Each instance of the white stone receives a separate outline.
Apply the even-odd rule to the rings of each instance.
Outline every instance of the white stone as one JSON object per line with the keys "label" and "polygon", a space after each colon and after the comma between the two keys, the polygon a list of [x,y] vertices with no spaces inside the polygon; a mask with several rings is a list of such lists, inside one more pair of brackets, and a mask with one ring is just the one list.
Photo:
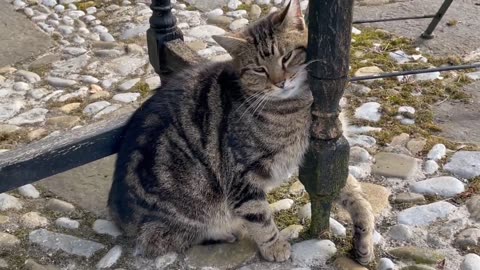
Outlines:
{"label": "white stone", "polygon": [[27,228],[34,229],[32,228],[44,227],[48,225],[48,219],[44,217],[40,216],[41,215],[37,212],[29,212],[21,216],[20,220],[22,225]]}
{"label": "white stone", "polygon": [[32,185],[31,184],[27,184],[18,188],[18,192],[24,197],[29,198],[38,198],[40,195],[39,191]]}
{"label": "white stone", "polygon": [[382,106],[377,102],[369,102],[362,104],[360,107],[355,110],[355,116],[356,118],[365,120],[370,121],[377,122],[379,121],[381,117],[381,112],[380,114],[379,110]]}
{"label": "white stone", "polygon": [[121,232],[113,222],[107,220],[97,219],[94,223],[92,228],[96,233],[101,234],[106,234],[115,237],[119,236],[122,234]]}
{"label": "white stone", "polygon": [[429,152],[428,151],[427,158],[429,159],[437,161],[440,160],[445,157],[446,153],[446,148],[444,144],[435,144]]}
{"label": "white stone", "polygon": [[406,118],[402,118],[401,120],[400,118],[400,123],[404,125],[413,125],[415,124],[415,120],[413,119]]}
{"label": "white stone", "polygon": [[56,0],[42,0],[41,3],[46,6],[51,7],[53,7],[58,4]]}
{"label": "white stone", "polygon": [[17,82],[13,84],[13,89],[16,91],[26,91],[30,90],[31,86],[28,84],[24,82]]}
{"label": "white stone", "polygon": [[329,224],[331,232],[336,236],[339,237],[346,237],[346,228],[340,223],[336,220],[332,218],[329,219]]}
{"label": "white stone", "polygon": [[166,254],[158,257],[156,258],[154,263],[157,270],[158,269],[164,269],[168,266],[172,264],[177,260],[178,256],[178,254],[174,252],[170,252]]}
{"label": "white stone", "polygon": [[472,80],[479,80],[480,78],[480,71],[476,71],[476,72],[467,73],[466,76]]}
{"label": "white stone", "polygon": [[229,29],[233,31],[237,31],[243,29],[249,23],[248,19],[242,18],[234,21],[229,25]]}
{"label": "white stone", "polygon": [[105,28],[107,27],[100,25],[98,25],[94,27],[93,30],[94,32],[99,33],[106,33],[108,32],[108,28]]}
{"label": "white stone", "polygon": [[60,250],[67,253],[88,258],[95,254],[98,251],[105,248],[104,245],[96,242],[82,239],[77,237],[64,234],[51,232],[45,229],[39,229],[34,231],[30,232],[29,237],[29,241],[34,244],[36,244],[47,249],[55,251]]}
{"label": "white stone", "polygon": [[449,203],[444,201],[439,201],[427,205],[417,206],[406,209],[402,211],[398,214],[397,219],[399,224],[410,225],[416,225],[421,226],[428,225],[432,223],[438,219],[442,219],[448,216],[449,214],[458,208]]}
{"label": "white stone", "polygon": [[122,93],[114,95],[112,99],[119,102],[126,103],[130,103],[135,101],[140,97],[140,93]]}
{"label": "white stone", "polygon": [[20,0],[14,0],[13,4],[15,8],[15,10],[18,10],[23,8],[27,6],[28,5],[24,2]]}
{"label": "white stone", "polygon": [[97,12],[97,8],[93,6],[92,7],[88,7],[86,10],[86,13],[89,14],[93,14]]}
{"label": "white stone", "polygon": [[411,187],[412,192],[428,195],[438,195],[444,197],[451,197],[456,195],[465,191],[465,187],[463,183],[457,179],[453,177],[447,176],[440,177],[432,178],[426,180],[414,183]]}
{"label": "white stone", "polygon": [[395,270],[395,264],[388,258],[381,258],[379,261],[377,268],[377,270]]}
{"label": "white stone", "polygon": [[465,255],[463,260],[460,266],[460,270],[480,270],[480,256],[476,254],[472,253]]}
{"label": "white stone", "polygon": [[433,160],[426,160],[424,164],[424,173],[428,175],[434,174],[439,168],[439,166],[437,162]]}
{"label": "white stone", "polygon": [[332,241],[328,240],[309,240],[294,244],[292,247],[292,260],[295,265],[305,267],[309,267],[319,265],[324,263],[334,255],[337,251],[335,245]]}
{"label": "white stone", "polygon": [[242,6],[242,2],[238,0],[229,0],[227,6],[230,10],[236,10],[241,4]]}
{"label": "white stone", "polygon": [[283,199],[270,204],[270,208],[273,213],[278,212],[283,210],[287,210],[291,208],[293,206],[294,202],[292,199]]}
{"label": "white stone", "polygon": [[298,210],[298,217],[302,220],[306,220],[311,219],[311,203],[308,203],[304,205]]}
{"label": "white stone", "polygon": [[440,72],[429,72],[431,73],[427,73],[417,74],[413,75],[413,79],[416,81],[428,81],[442,78],[440,76]]}
{"label": "white stone", "polygon": [[256,4],[261,5],[269,5],[271,1],[272,0],[256,0]]}
{"label": "white stone", "polygon": [[109,102],[105,101],[97,101],[99,102],[95,102],[88,105],[84,108],[83,113],[88,116],[92,116],[105,108],[111,105]]}
{"label": "white stone", "polygon": [[283,239],[289,240],[293,240],[298,238],[300,233],[303,229],[304,227],[300,225],[291,225],[287,227],[280,231],[280,234]]}
{"label": "white stone", "polygon": [[16,72],[17,75],[23,78],[30,83],[35,83],[41,81],[41,77],[37,74],[36,73],[24,70],[20,70]]}
{"label": "white stone", "polygon": [[8,103],[1,103],[0,101],[0,121],[2,121],[10,118],[16,115],[20,110],[24,108],[25,104],[25,101],[17,99]]}
{"label": "white stone", "polygon": [[415,108],[414,108],[410,106],[401,106],[400,108],[399,106],[398,113],[402,114],[406,113],[413,114],[411,115],[415,114]]}
{"label": "white stone", "polygon": [[480,176],[480,151],[459,151],[454,154],[451,158],[449,162],[443,168],[451,173],[452,173],[456,176],[461,178],[470,179],[475,177]]}
{"label": "white stone", "polygon": [[159,76],[157,74],[156,76],[150,77],[146,79],[145,78],[145,83],[148,85],[150,90],[153,90],[161,86],[161,80]]}
{"label": "white stone", "polygon": [[198,11],[188,11],[184,10],[186,11],[181,11],[176,14],[180,21],[185,22],[186,22],[192,27],[198,26],[202,24],[201,15],[202,14]]}
{"label": "white stone", "polygon": [[352,27],[352,34],[355,35],[359,35],[363,32],[362,31],[354,27]]}
{"label": "white stone", "polygon": [[[58,199],[52,198],[47,202],[46,207],[48,209],[57,212],[70,213],[74,211],[75,209],[74,205],[73,205],[70,203]],[[53,133],[49,135],[50,137]]]}
{"label": "white stone", "polygon": [[371,169],[369,165],[359,164],[359,166],[349,166],[349,174],[351,174],[353,176],[358,179],[362,179],[367,178],[370,174],[371,173]]}
{"label": "white stone", "polygon": [[83,54],[87,52],[87,50],[83,48],[75,47],[65,47],[63,50],[64,53],[67,54],[74,56],[78,56]]}
{"label": "white stone", "polygon": [[7,121],[8,124],[19,125],[31,124],[38,123],[45,121],[46,115],[48,111],[47,109],[43,108],[35,108],[20,114],[17,116]]}
{"label": "white stone", "polygon": [[230,17],[232,17],[236,19],[244,18],[248,17],[248,14],[246,10],[238,10],[234,11],[228,12],[225,14]]}
{"label": "white stone", "polygon": [[140,78],[134,78],[136,79],[131,79],[126,81],[119,85],[118,89],[121,91],[128,91],[132,89],[140,80]]}
{"label": "white stone", "polygon": [[103,32],[99,34],[100,40],[106,42],[114,42],[115,40],[115,38],[109,33],[107,32]]}
{"label": "white stone", "polygon": [[65,217],[59,217],[55,222],[55,224],[59,227],[65,228],[68,229],[78,229],[80,224],[78,221],[70,219],[71,218]]}
{"label": "white stone", "polygon": [[50,76],[46,78],[46,81],[51,85],[55,87],[69,87],[77,84],[77,82],[75,80],[65,79],[57,77],[52,77]]}
{"label": "white stone", "polygon": [[208,18],[212,17],[216,17],[220,16],[224,14],[223,10],[221,8],[217,8],[215,9],[210,11],[206,13],[206,14]]}
{"label": "white stone", "polygon": [[352,146],[350,150],[350,162],[357,163],[365,163],[370,162],[372,158],[368,151],[361,147],[356,146]]}
{"label": "white stone", "polygon": [[[77,19],[86,15],[85,12],[84,12],[80,10],[69,10],[67,13],[67,15],[74,19]],[[107,30],[108,32],[108,29]]]}
{"label": "white stone", "polygon": [[62,5],[56,5],[54,8],[55,12],[58,13],[63,13],[65,11],[65,7]]}
{"label": "white stone", "polygon": [[402,64],[410,62],[412,59],[410,56],[403,51],[402,50],[398,50],[394,52],[390,52],[389,55],[391,59],[397,62],[397,64]]}
{"label": "white stone", "polygon": [[373,241],[374,245],[378,245],[383,244],[384,240],[383,236],[376,230],[374,230],[373,237]]}
{"label": "white stone", "polygon": [[204,40],[212,42],[214,42],[214,41],[211,37],[211,36],[216,35],[223,35],[227,32],[221,28],[216,26],[210,25],[202,25],[189,29],[191,30],[187,31],[187,36],[193,37]]}
{"label": "white stone", "polygon": [[121,256],[122,252],[122,247],[118,245],[116,245],[107,252],[97,264],[96,266],[98,270],[99,269],[109,268],[113,266],[118,260]]}
{"label": "white stone", "polygon": [[15,197],[5,193],[1,193],[3,194],[0,194],[0,211],[4,211],[12,209],[14,210],[18,210],[22,209],[22,203]]}
{"label": "white stone", "polygon": [[350,145],[353,146],[360,146],[366,148],[370,148],[376,145],[376,139],[370,136],[364,135],[356,135],[352,136],[346,137]]}
{"label": "white stone", "polygon": [[97,84],[99,81],[100,80],[95,77],[88,75],[83,75],[79,77],[79,80],[82,82],[89,84]]}

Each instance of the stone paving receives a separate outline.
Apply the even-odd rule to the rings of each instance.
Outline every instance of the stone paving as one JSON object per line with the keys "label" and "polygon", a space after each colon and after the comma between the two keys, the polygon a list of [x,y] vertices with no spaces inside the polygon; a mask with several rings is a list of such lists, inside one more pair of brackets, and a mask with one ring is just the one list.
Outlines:
{"label": "stone paving", "polygon": [[[302,237],[311,215],[310,205],[304,187],[295,176],[268,196],[282,235],[292,241],[292,259],[284,264],[267,263],[260,258],[253,243],[245,239],[237,243],[195,247],[183,254],[170,253],[152,260],[135,257],[132,245],[108,219],[104,206],[114,158],[106,158],[93,171],[91,165],[0,195],[0,269],[239,269],[243,270],[332,269],[421,269],[480,270],[480,151],[472,146],[434,140],[425,133],[411,132],[397,132],[386,139],[381,136],[388,125],[403,130],[421,125],[425,109],[422,104],[401,102],[391,109],[387,104],[403,87],[414,85],[426,88],[412,90],[416,96],[427,95],[427,84],[453,85],[464,75],[473,80],[478,79],[474,70],[461,73],[435,73],[398,79],[397,85],[381,91],[390,91],[391,97],[378,97],[379,80],[349,85],[341,106],[352,118],[348,139],[351,145],[349,171],[358,178],[376,216],[376,261],[366,268],[355,263],[349,254],[352,232],[350,217],[342,209],[335,207],[330,223],[332,235],[331,239],[307,240]],[[138,106],[161,81],[149,65],[146,53],[145,34],[151,12],[146,1],[105,1],[100,3],[71,0],[14,0],[10,5],[58,42],[58,47],[33,61],[0,68],[0,151],[4,151],[76,128]],[[211,35],[237,30],[265,14],[282,7],[286,1],[276,0],[217,0],[211,1],[189,0],[185,2],[173,1],[179,27],[184,31],[187,44],[205,58],[214,61],[228,60],[230,56],[211,39]],[[420,51],[386,50],[398,38],[386,34],[385,40],[365,41],[367,35],[385,32],[353,30],[353,74],[358,75],[377,74],[390,69],[401,69],[403,64],[420,65],[433,59]],[[372,65],[367,56],[385,55],[393,66]],[[478,61],[476,53],[472,52],[470,61]],[[355,58],[367,58],[357,63]],[[301,1],[304,9],[308,1]],[[360,4],[371,4],[370,0]]]}

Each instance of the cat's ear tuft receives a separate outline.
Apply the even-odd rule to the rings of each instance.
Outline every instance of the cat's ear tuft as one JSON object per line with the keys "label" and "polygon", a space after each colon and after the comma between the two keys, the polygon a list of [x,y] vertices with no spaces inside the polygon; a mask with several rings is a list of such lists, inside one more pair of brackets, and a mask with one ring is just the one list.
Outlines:
{"label": "cat's ear tuft", "polygon": [[286,26],[287,28],[294,29],[301,31],[305,30],[306,28],[304,17],[301,10],[300,0],[290,0],[289,4],[277,15],[276,21],[282,25],[282,26]]}
{"label": "cat's ear tuft", "polygon": [[228,53],[233,54],[244,47],[248,44],[247,40],[244,39],[239,37],[224,35],[213,35],[212,37],[219,45],[225,49]]}

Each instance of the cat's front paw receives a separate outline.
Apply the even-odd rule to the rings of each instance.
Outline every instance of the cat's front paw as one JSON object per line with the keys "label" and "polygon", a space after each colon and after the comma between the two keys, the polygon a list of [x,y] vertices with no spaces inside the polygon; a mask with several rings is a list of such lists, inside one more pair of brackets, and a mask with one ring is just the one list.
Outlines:
{"label": "cat's front paw", "polygon": [[369,264],[374,258],[374,249],[373,236],[373,232],[357,227],[354,238],[354,246],[357,260],[360,264],[365,265]]}
{"label": "cat's front paw", "polygon": [[289,242],[284,240],[279,239],[273,244],[269,246],[264,247],[260,247],[260,251],[263,258],[269,261],[274,262],[283,262],[289,259],[291,254],[291,247]]}

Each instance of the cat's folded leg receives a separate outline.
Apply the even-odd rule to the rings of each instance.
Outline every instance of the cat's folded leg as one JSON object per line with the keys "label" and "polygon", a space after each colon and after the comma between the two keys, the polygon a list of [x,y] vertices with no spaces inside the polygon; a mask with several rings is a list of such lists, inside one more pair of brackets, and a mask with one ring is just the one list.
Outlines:
{"label": "cat's folded leg", "polygon": [[265,200],[258,200],[254,199],[244,203],[235,209],[235,214],[242,218],[244,220],[247,231],[257,244],[262,255],[266,260],[271,261],[282,262],[290,259],[291,249],[289,242],[281,238],[277,227],[274,222],[268,202]]}
{"label": "cat's folded leg", "polygon": [[374,217],[370,203],[366,200],[358,182],[353,176],[349,175],[345,186],[341,191],[339,199],[341,204],[349,213],[353,222],[354,228],[354,247],[358,262],[365,265],[374,259],[374,249],[373,236],[375,223],[374,222]]}

